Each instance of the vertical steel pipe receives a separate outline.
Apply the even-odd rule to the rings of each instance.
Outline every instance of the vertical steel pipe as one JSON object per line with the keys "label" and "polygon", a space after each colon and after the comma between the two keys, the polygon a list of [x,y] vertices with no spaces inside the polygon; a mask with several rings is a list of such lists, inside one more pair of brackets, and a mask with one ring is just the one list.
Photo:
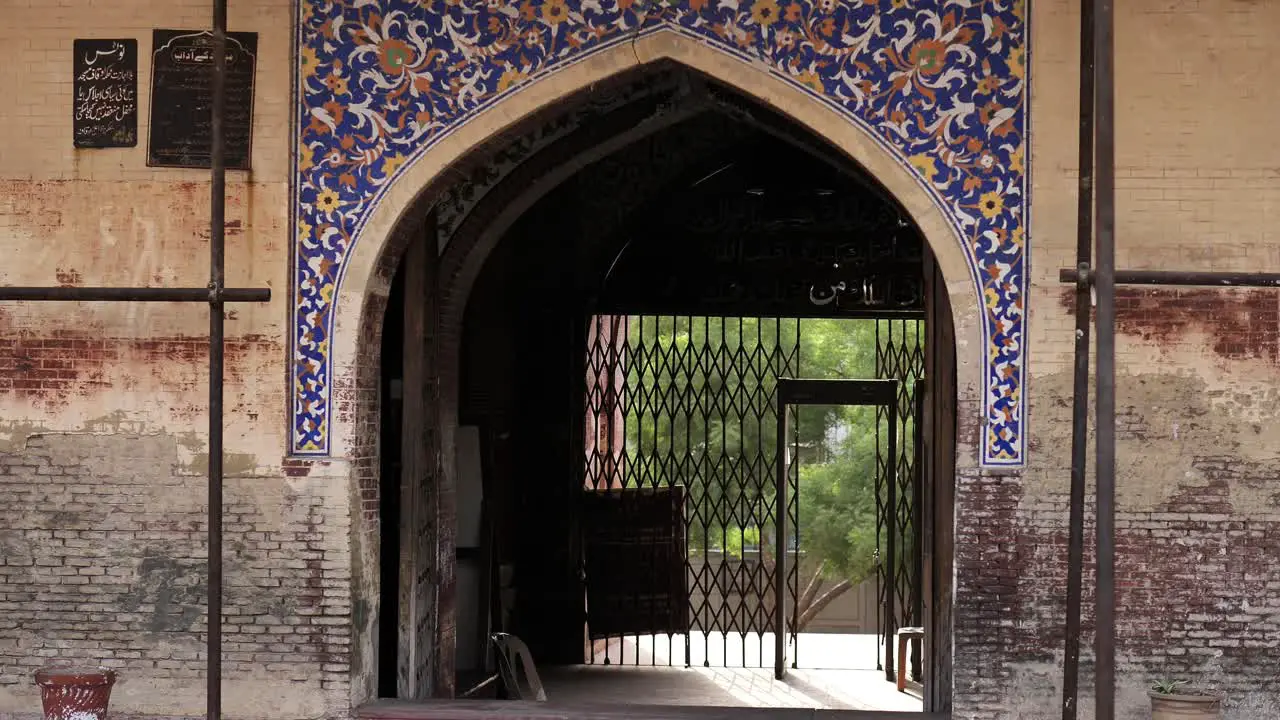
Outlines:
{"label": "vertical steel pipe", "polygon": [[788,431],[787,394],[781,389],[777,389],[776,450],[775,529],[774,590],[775,594],[774,621],[775,645],[775,679],[780,680],[785,678],[786,644],[786,583],[787,537],[786,533],[787,507],[787,485],[789,477],[787,446],[786,442]]}
{"label": "vertical steel pipe", "polygon": [[[926,623],[924,617],[923,582],[924,555],[923,508],[924,463],[923,420],[925,412],[926,380],[920,377],[913,384],[913,408],[914,416],[912,421],[913,441],[913,490],[911,520],[911,534],[912,552],[911,625],[924,627]],[[914,676],[921,677],[924,671],[923,641],[913,641],[912,646],[917,649],[910,668]],[[919,327],[924,323],[917,323],[917,347],[921,344]]]}
{"label": "vertical steel pipe", "polygon": [[898,531],[897,512],[897,452],[898,390],[895,382],[891,400],[888,404],[888,458],[886,464],[886,498],[887,511],[886,518],[885,625],[885,672],[887,681],[896,681],[895,646],[897,623],[897,535]]}
{"label": "vertical steel pipe", "polygon": [[213,0],[213,40],[211,144],[210,241],[209,326],[209,376],[208,527],[207,706],[208,720],[219,720],[221,716],[221,630],[223,573],[222,538],[223,456],[224,297],[225,275],[225,103],[227,0]]}
{"label": "vertical steel pipe", "polygon": [[1115,127],[1113,34],[1114,30],[1114,0],[1098,0],[1094,21],[1096,88],[1096,262],[1095,285],[1097,300],[1096,326],[1097,338],[1097,382],[1096,423],[1097,427],[1096,616],[1096,720],[1113,720],[1115,685],[1115,367]]}
{"label": "vertical steel pipe", "polygon": [[1062,710],[1062,720],[1076,720],[1078,711],[1078,678],[1082,593],[1085,491],[1088,437],[1090,320],[1091,313],[1089,275],[1092,251],[1095,86],[1093,26],[1094,22],[1094,0],[1081,0],[1080,37],[1080,56],[1077,257],[1078,273],[1075,302],[1075,337],[1072,440],[1066,617]]}

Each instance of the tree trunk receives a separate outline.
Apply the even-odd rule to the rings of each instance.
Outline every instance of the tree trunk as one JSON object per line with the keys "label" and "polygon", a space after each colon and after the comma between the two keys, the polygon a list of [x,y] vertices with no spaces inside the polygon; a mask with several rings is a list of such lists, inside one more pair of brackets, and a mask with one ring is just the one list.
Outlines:
{"label": "tree trunk", "polygon": [[[853,583],[848,580],[842,580],[829,588],[819,596],[818,592],[823,588],[822,574],[825,568],[826,560],[822,560],[797,600],[797,623],[792,632],[802,632],[812,620],[833,601],[853,587]],[[766,539],[761,537],[761,561],[763,566],[771,570],[775,569],[774,557]],[[774,601],[773,595],[767,594],[762,599],[767,613],[772,613]]]}
{"label": "tree trunk", "polygon": [[802,612],[813,600],[816,596],[822,585],[822,575],[827,561],[823,560],[813,574],[809,582],[800,596],[797,603]]}
{"label": "tree trunk", "polygon": [[798,618],[796,632],[801,631],[824,609],[833,601],[853,587],[853,583],[847,579],[839,581],[801,611]]}

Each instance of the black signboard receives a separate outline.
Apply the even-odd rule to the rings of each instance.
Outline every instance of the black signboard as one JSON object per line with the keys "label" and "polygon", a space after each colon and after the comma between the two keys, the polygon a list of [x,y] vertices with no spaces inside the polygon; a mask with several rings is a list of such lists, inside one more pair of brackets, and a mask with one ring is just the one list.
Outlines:
{"label": "black signboard", "polygon": [[[209,31],[169,30],[153,30],[152,84],[148,156],[147,165],[161,167],[209,168],[211,164],[211,147],[213,36]],[[227,36],[225,141],[225,164],[228,169],[250,169],[254,88],[257,48],[257,32],[232,32]]]}
{"label": "black signboard", "polygon": [[81,148],[135,147],[137,143],[137,41],[133,39],[75,39],[73,43],[73,125],[74,147]]}

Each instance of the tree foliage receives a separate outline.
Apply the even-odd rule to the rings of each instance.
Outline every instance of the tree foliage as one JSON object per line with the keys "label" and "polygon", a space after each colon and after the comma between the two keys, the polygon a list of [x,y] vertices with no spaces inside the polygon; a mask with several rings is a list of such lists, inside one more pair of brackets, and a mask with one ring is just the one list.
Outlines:
{"label": "tree foliage", "polygon": [[[719,550],[734,555],[758,553],[762,561],[771,562],[772,518],[776,438],[773,391],[778,377],[837,379],[871,379],[876,377],[877,324],[871,320],[632,317],[628,321],[624,411],[626,415],[626,473],[629,485],[684,484],[688,495],[688,536],[691,553]],[[800,602],[802,626],[836,596],[873,574],[876,561],[876,409],[871,407],[802,406],[794,410],[799,518],[798,538],[793,527],[790,541],[817,571],[802,583]],[[900,432],[901,450],[909,454],[912,432]]]}

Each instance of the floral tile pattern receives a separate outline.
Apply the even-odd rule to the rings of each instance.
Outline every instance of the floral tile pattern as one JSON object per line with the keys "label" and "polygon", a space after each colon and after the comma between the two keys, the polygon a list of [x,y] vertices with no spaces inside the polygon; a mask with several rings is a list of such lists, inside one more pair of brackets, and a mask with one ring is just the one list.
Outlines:
{"label": "floral tile pattern", "polygon": [[951,219],[968,252],[973,277],[983,299],[983,326],[987,342],[982,463],[989,466],[1021,466],[1025,460],[1026,174],[1027,82],[1025,0],[427,0],[298,0],[298,146],[295,232],[292,451],[299,455],[328,455],[331,417],[331,336],[335,316],[334,299],[348,258],[372,209],[400,171],[452,130],[514,88],[607,47],[662,28],[674,29],[733,55],[761,64],[834,106],[907,166]]}

